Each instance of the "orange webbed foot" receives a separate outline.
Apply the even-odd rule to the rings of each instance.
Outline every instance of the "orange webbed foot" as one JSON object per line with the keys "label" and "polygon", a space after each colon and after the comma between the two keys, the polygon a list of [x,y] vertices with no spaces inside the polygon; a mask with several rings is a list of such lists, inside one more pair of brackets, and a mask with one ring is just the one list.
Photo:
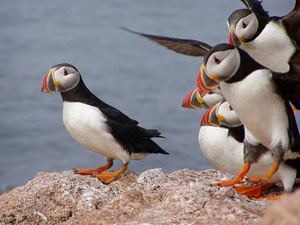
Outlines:
{"label": "orange webbed foot", "polygon": [[121,174],[125,172],[127,168],[127,164],[123,164],[121,168],[114,173],[112,174],[104,172],[94,173],[93,172],[93,177],[96,177],[97,178],[105,184],[108,184],[114,180]]}
{"label": "orange webbed foot", "polygon": [[228,181],[223,181],[211,184],[211,186],[223,186],[221,187],[230,186],[234,186],[236,184],[243,183],[243,178],[237,177],[236,178]]}
{"label": "orange webbed foot", "polygon": [[218,183],[211,184],[211,186],[234,186],[236,184],[243,183],[243,179],[249,170],[251,166],[252,165],[248,162],[245,162],[243,170],[239,173],[241,174],[238,174],[236,178],[228,181],[216,182]]}
{"label": "orange webbed foot", "polygon": [[98,173],[106,170],[112,167],[113,165],[113,160],[108,160],[106,165],[99,167],[95,169],[79,169],[73,168],[74,173],[79,174],[86,175],[90,175],[94,173]]}
{"label": "orange webbed foot", "polygon": [[266,197],[261,197],[255,198],[257,197],[250,198],[253,200],[261,201],[264,200],[275,200],[280,198],[284,195],[276,195],[278,196]]}
{"label": "orange webbed foot", "polygon": [[268,189],[274,185],[273,183],[267,183],[255,187],[247,186],[237,186],[233,188],[239,193],[246,196],[251,197],[255,197],[257,198],[261,196],[263,191],[267,189]]}

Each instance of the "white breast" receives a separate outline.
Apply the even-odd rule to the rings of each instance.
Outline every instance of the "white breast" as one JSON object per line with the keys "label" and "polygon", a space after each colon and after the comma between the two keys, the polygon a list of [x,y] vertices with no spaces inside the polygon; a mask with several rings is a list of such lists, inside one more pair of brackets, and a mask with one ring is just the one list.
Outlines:
{"label": "white breast", "polygon": [[63,102],[63,122],[70,135],[79,143],[85,147],[108,158],[118,159],[125,163],[129,162],[130,158],[129,154],[125,151],[121,145],[116,141],[109,131],[106,123],[106,119],[102,113],[98,108],[81,103],[73,102]]}
{"label": "white breast", "polygon": [[[213,167],[224,172],[229,173],[235,176],[239,174],[242,170],[244,165],[244,156],[243,152],[244,144],[236,141],[233,137],[228,137],[228,129],[224,128],[207,126],[200,127],[198,138],[200,148],[202,152],[207,159]],[[292,189],[296,175],[296,171],[282,163],[281,163],[278,170],[271,178],[268,182],[275,183],[282,182],[284,186],[284,190],[288,192]],[[246,176],[249,178],[258,178],[262,177],[269,171],[272,166],[274,162],[273,158],[270,152],[266,152],[257,162],[252,164],[250,169]]]}
{"label": "white breast", "polygon": [[288,62],[294,53],[296,49],[290,38],[289,38],[283,25],[280,23],[269,22],[259,36],[255,40],[248,42],[243,42],[240,47],[244,50],[253,58],[259,63],[273,71],[278,72],[284,73],[289,71],[289,67]]}
{"label": "white breast", "polygon": [[258,141],[266,147],[271,148],[280,142],[285,146],[284,147],[288,146],[288,119],[283,99],[275,93],[275,86],[272,80],[272,73],[268,70],[257,70],[239,82],[231,83],[221,82],[221,88],[224,96],[233,108],[244,125]]}
{"label": "white breast", "polygon": [[236,141],[230,137],[228,139],[228,129],[218,127],[206,126],[202,126],[199,131],[198,140],[200,148],[203,154],[213,167],[222,171],[229,173],[233,175],[237,175],[243,168],[244,163],[243,150],[243,144]]}

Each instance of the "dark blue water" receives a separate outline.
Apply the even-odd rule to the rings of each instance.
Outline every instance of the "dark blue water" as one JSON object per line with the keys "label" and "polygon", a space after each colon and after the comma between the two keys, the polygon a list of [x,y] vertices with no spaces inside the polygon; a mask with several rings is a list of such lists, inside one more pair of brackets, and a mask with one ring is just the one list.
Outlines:
{"label": "dark blue water", "polygon": [[[191,0],[187,1],[177,0],[162,1],[158,0],[136,0],[116,1],[94,0],[84,1],[62,0],[42,1],[35,0],[9,1],[2,0],[0,10],[0,175],[0,189],[5,190],[11,187],[21,185],[32,179],[40,171],[60,171],[75,168],[94,168],[106,162],[105,158],[82,147],[69,136],[62,123],[62,102],[59,94],[52,95],[39,92],[43,77],[53,65],[64,62],[72,63],[79,69],[86,84],[98,97],[139,121],[142,126],[149,128],[158,128],[166,138],[157,141],[170,155],[151,155],[140,161],[132,161],[128,168],[139,173],[151,168],[161,167],[167,174],[182,167],[198,170],[211,168],[199,149],[197,138],[200,122],[204,110],[197,111],[181,108],[181,103],[186,94],[196,86],[196,79],[201,59],[176,54],[145,39],[122,30],[119,26],[124,26],[140,32],[169,36],[202,40],[212,45],[229,40],[226,20],[232,11],[244,7],[238,0]],[[273,15],[283,15],[291,10],[294,4],[294,0],[265,0],[263,5]],[[120,167],[119,161],[114,168]]]}

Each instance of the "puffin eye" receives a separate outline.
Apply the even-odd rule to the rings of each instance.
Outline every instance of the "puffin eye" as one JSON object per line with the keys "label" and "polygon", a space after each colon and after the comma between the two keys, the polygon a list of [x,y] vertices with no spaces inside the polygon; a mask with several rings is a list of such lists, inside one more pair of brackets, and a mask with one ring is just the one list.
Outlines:
{"label": "puffin eye", "polygon": [[248,23],[247,25],[244,21],[242,24],[242,25],[244,29],[248,26]]}
{"label": "puffin eye", "polygon": [[222,60],[221,60],[216,57],[214,57],[214,60],[216,64],[220,64]]}
{"label": "puffin eye", "polygon": [[64,74],[65,76],[69,74],[65,68],[64,70]]}
{"label": "puffin eye", "polygon": [[232,106],[229,106],[229,109],[232,110],[233,110]]}

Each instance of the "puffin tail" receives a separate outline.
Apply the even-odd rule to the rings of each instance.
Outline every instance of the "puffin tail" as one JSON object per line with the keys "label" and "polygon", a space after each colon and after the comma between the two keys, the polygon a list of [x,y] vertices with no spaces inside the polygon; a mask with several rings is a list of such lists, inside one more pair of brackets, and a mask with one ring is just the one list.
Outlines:
{"label": "puffin tail", "polygon": [[157,137],[158,138],[166,138],[163,136],[161,136],[161,134],[158,130],[154,129],[145,129],[145,139]]}

